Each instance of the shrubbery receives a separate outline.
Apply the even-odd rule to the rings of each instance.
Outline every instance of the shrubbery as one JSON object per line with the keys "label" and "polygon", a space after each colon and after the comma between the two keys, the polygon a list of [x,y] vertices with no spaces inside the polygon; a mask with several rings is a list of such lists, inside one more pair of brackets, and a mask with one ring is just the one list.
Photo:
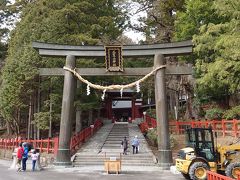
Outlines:
{"label": "shrubbery", "polygon": [[151,117],[156,119],[156,110],[154,109],[149,109],[145,112],[147,112],[147,116],[148,115]]}
{"label": "shrubbery", "polygon": [[205,118],[211,120],[216,120],[214,119],[218,120],[221,120],[223,115],[223,111],[224,112],[222,109],[218,108],[214,108],[206,110]]}
{"label": "shrubbery", "polygon": [[151,142],[153,146],[157,146],[158,142],[157,141],[157,135],[156,128],[150,128],[152,129],[148,129],[146,136],[150,141]]}
{"label": "shrubbery", "polygon": [[[147,137],[152,144],[152,145],[156,147],[158,146],[157,137],[157,129],[155,128],[151,128],[149,129],[148,129],[146,137]],[[172,136],[174,135],[170,135],[170,147],[172,148],[176,145],[176,141],[174,137]]]}
{"label": "shrubbery", "polygon": [[238,106],[233,107],[230,109],[225,111],[223,115],[224,118],[227,119],[240,119],[240,105]]}

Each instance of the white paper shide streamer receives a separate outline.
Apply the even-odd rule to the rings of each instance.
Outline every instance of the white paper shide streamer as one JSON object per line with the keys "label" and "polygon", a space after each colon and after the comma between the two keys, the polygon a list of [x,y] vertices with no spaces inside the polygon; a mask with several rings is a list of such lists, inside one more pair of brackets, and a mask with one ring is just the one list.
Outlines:
{"label": "white paper shide streamer", "polygon": [[87,95],[90,95],[90,87],[91,86],[87,85]]}
{"label": "white paper shide streamer", "polygon": [[103,92],[101,99],[104,100],[105,99],[105,95],[106,89],[104,89]]}
{"label": "white paper shide streamer", "polygon": [[140,92],[140,82],[138,80],[136,83],[136,91],[139,92]]}
{"label": "white paper shide streamer", "polygon": [[120,89],[120,95],[122,99],[123,93],[123,88]]}

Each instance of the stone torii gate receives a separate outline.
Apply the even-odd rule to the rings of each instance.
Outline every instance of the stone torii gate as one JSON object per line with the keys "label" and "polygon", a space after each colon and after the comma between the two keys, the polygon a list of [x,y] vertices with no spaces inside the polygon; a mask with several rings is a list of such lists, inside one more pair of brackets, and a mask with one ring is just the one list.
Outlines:
{"label": "stone torii gate", "polygon": [[[172,75],[187,75],[192,74],[192,68],[183,66],[168,66],[165,68],[161,68],[155,72],[155,94],[157,126],[158,144],[158,156],[159,166],[163,169],[168,169],[172,163],[172,153],[170,147],[170,142],[166,95],[165,75],[171,74]],[[44,68],[40,70],[40,75],[64,75],[64,83],[61,118],[59,141],[59,147],[56,159],[56,165],[71,165],[70,146],[72,113],[74,100],[76,79],[72,73],[59,68]],[[148,45],[140,45],[122,46],[122,53],[123,57],[136,57],[147,56],[154,57],[154,69],[166,64],[166,61],[164,57],[170,56],[187,55],[192,53],[192,41],[184,41],[182,42]],[[105,57],[105,50],[103,46],[76,46],[52,44],[36,42],[33,42],[33,47],[38,50],[40,55],[45,56],[66,57],[66,67],[73,69],[76,68],[76,61],[75,57]],[[127,76],[143,76],[152,71],[152,68],[124,68],[124,72],[106,72],[106,68],[77,68],[76,71],[82,76],[114,76],[118,75]]]}

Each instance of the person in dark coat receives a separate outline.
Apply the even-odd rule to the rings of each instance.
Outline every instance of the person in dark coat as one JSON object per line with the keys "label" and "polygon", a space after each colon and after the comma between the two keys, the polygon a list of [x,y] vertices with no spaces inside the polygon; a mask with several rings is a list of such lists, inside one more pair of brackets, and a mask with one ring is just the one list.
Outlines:
{"label": "person in dark coat", "polygon": [[127,139],[125,136],[124,139],[121,144],[123,148],[123,154],[127,155],[128,143]]}

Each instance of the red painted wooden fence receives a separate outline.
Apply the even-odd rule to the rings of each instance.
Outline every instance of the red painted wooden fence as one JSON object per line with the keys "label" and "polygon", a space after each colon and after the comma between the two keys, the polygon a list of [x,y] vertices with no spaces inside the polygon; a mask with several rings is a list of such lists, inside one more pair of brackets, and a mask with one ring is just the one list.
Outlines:
{"label": "red painted wooden fence", "polygon": [[[27,142],[32,144],[34,148],[38,148],[42,154],[42,152],[50,153],[54,153],[56,156],[57,150],[58,152],[59,137],[54,137],[56,138],[52,138],[37,140],[23,140],[15,138],[13,139],[0,139],[0,149],[12,150],[18,146],[20,142]],[[96,120],[94,124],[84,129],[80,132],[76,134],[75,134],[71,137],[70,148],[72,153],[74,153],[79,146],[84,142],[90,138],[102,125],[103,124],[101,120]]]}
{"label": "red painted wooden fence", "polygon": [[0,139],[0,149],[7,149],[12,150],[17,147],[20,142],[27,142],[32,144],[34,148],[38,148],[40,151],[41,152],[53,153],[54,151],[54,143],[58,137],[57,138],[49,139],[51,138],[46,139],[36,140],[28,140],[14,139]]}
{"label": "red painted wooden fence", "polygon": [[[170,132],[173,133],[179,134],[183,134],[184,133],[186,128],[193,127],[207,127],[211,126],[213,130],[219,133],[224,137],[227,135],[232,135],[230,136],[238,137],[240,133],[240,120],[232,119],[234,120],[204,120],[184,121],[169,121]],[[151,116],[146,115],[145,117],[145,121],[144,122],[140,124],[140,128],[142,131],[143,132],[147,130],[149,128],[155,128],[157,125],[157,123],[155,119],[150,117]]]}

